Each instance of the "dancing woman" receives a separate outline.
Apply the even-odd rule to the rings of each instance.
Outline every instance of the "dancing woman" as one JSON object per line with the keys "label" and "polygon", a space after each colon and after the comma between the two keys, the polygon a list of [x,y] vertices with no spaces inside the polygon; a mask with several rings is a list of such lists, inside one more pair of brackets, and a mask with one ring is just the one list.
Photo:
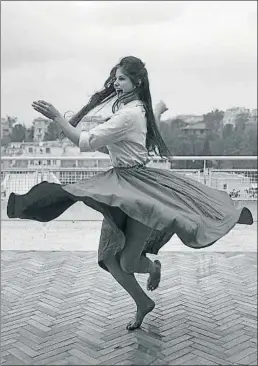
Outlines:
{"label": "dancing woman", "polygon": [[[59,125],[66,136],[83,151],[93,151],[107,148],[112,162],[113,168],[88,179],[73,184],[63,185],[45,182],[35,185],[27,194],[19,195],[12,193],[9,198],[7,211],[9,217],[35,220],[43,222],[53,220],[76,202],[80,201],[103,214],[104,218],[102,226],[98,254],[98,263],[104,269],[110,272],[117,282],[132,296],[137,308],[135,318],[127,325],[127,329],[132,330],[140,326],[144,318],[154,307],[156,303],[142,290],[133,273],[148,273],[147,290],[154,290],[158,287],[161,276],[161,262],[151,261],[145,253],[157,254],[159,250],[176,233],[185,245],[194,248],[202,248],[211,245],[231,230],[237,223],[252,224],[253,220],[248,208],[236,209],[227,193],[213,189],[183,176],[164,169],[157,169],[145,166],[149,160],[149,152],[156,152],[163,156],[169,157],[170,153],[163,140],[156,125],[149,85],[148,74],[144,63],[138,58],[130,56],[124,58],[113,68],[102,90],[94,94],[88,104],[84,107],[68,122],[51,104],[44,101],[33,102],[33,108]],[[80,131],[75,127],[90,110],[108,101],[117,96],[113,109],[113,116],[106,122],[88,131]],[[163,112],[157,109],[157,114]]]}

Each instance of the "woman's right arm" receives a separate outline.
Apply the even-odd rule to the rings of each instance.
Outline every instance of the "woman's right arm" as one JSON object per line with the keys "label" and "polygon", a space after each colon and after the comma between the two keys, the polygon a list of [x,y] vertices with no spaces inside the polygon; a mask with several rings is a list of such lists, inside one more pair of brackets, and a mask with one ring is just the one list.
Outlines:
{"label": "woman's right arm", "polygon": [[160,122],[161,116],[164,112],[168,110],[167,106],[166,105],[163,101],[158,102],[155,106],[153,112],[154,110],[154,115],[156,124],[159,128],[160,125]]}

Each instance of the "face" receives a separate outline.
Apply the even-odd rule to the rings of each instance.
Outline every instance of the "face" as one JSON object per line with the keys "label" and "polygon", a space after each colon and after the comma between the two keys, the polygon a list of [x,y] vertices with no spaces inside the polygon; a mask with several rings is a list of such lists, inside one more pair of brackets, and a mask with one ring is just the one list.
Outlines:
{"label": "face", "polygon": [[124,74],[122,69],[120,68],[118,68],[116,72],[115,80],[114,85],[115,88],[118,96],[119,98],[123,95],[127,93],[132,91],[135,88],[129,77]]}

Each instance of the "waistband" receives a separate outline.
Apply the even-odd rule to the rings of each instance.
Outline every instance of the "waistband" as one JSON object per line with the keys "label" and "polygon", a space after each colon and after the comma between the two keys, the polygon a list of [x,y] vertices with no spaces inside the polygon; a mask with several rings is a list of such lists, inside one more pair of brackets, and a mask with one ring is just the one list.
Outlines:
{"label": "waistband", "polygon": [[116,170],[124,170],[131,169],[140,168],[144,168],[146,167],[146,163],[141,163],[143,164],[138,164],[131,166],[114,166],[113,168]]}

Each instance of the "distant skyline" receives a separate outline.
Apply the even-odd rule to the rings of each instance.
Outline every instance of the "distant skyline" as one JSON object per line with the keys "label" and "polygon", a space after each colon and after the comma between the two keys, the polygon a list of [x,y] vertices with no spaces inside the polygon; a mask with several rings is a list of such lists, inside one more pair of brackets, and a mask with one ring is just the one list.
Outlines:
{"label": "distant skyline", "polygon": [[257,1],[251,1],[127,1],[1,1],[2,42],[1,63],[2,64],[1,117],[8,115],[17,116],[19,121],[27,126],[31,124],[33,119],[41,116],[30,107],[33,100],[44,99],[51,103],[62,113],[69,110],[78,111],[95,91],[102,88],[104,82],[114,64],[123,56],[132,55],[139,57],[145,62],[149,75],[153,104],[160,100],[164,100],[169,109],[165,114],[166,118],[181,114],[204,114],[215,108],[223,110],[234,107],[257,108]]}

